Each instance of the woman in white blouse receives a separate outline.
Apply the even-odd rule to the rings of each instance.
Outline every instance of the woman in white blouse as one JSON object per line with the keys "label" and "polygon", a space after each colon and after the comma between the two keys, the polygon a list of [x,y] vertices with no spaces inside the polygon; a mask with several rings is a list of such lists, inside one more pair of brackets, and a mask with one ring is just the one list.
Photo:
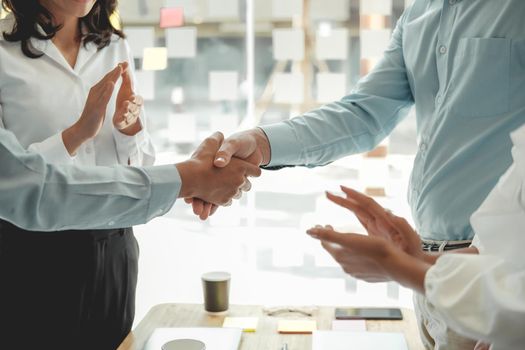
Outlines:
{"label": "woman in white blouse", "polygon": [[[124,34],[112,26],[110,18],[117,5],[117,0],[2,0],[2,5],[12,13],[0,23],[0,126],[13,132],[23,146],[42,155],[47,162],[105,166],[118,164],[141,166],[154,164],[155,153],[146,129],[141,99],[133,94],[131,68],[121,63],[122,82],[109,104],[105,118],[94,124],[84,108],[90,88],[121,62],[133,62]],[[6,222],[0,222],[0,247],[6,268],[0,275],[0,349],[40,348],[45,349],[114,349],[130,331],[133,322],[138,254],[138,247],[131,228],[117,230],[45,232],[26,232]],[[106,183],[108,194],[112,191],[112,183]],[[105,207],[93,207],[92,211],[104,211]]]}
{"label": "woman in white blouse", "polygon": [[343,188],[346,198],[328,194],[330,200],[354,212],[370,236],[338,233],[329,226],[313,228],[307,232],[315,238],[320,239],[325,249],[336,259],[346,272],[356,277],[370,281],[395,280],[427,296],[432,308],[440,317],[429,329],[445,329],[449,327],[469,338],[479,340],[477,348],[489,348],[495,350],[525,349],[525,259],[522,252],[525,242],[525,126],[511,134],[513,163],[470,220],[476,234],[472,247],[446,254],[431,254],[422,251],[419,236],[404,219],[394,216],[370,198],[348,188]]}

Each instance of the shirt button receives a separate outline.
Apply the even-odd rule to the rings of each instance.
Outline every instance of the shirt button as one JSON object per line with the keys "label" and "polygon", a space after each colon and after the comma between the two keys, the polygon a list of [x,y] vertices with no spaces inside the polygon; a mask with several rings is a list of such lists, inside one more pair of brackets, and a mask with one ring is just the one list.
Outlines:
{"label": "shirt button", "polygon": [[108,224],[110,226],[112,226],[116,223],[114,221],[110,221]]}
{"label": "shirt button", "polygon": [[449,0],[449,4],[451,5],[455,5],[457,2],[457,0]]}
{"label": "shirt button", "polygon": [[439,93],[436,97],[436,104],[439,105],[441,104],[443,100],[443,96],[440,94]]}
{"label": "shirt button", "polygon": [[427,149],[427,144],[423,142],[420,144],[420,150],[421,152],[425,152]]}
{"label": "shirt button", "polygon": [[439,47],[439,53],[444,55],[445,54],[447,53],[447,47],[442,45],[442,46]]}

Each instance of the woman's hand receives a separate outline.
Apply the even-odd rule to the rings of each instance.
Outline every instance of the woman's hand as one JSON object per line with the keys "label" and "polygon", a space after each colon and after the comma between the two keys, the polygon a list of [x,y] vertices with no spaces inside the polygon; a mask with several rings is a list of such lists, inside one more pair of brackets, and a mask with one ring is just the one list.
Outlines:
{"label": "woman's hand", "polygon": [[330,226],[317,226],[307,231],[310,236],[321,241],[323,248],[328,251],[341,266],[345,272],[354,277],[370,282],[383,282],[393,280],[424,294],[424,281],[426,273],[431,266],[424,261],[410,256],[393,243],[381,237],[370,236],[348,233],[338,233]]}
{"label": "woman's hand", "polygon": [[350,233],[341,233],[334,230],[332,226],[323,226],[318,225],[307,231],[309,235],[321,241],[323,247],[336,261],[343,269],[348,274],[356,278],[364,280],[368,282],[383,282],[392,280],[391,274],[387,267],[391,267],[391,262],[396,253],[400,253],[401,251],[383,239],[376,237],[366,236]]}
{"label": "woman's hand", "polygon": [[122,84],[117,95],[116,108],[113,118],[113,126],[122,133],[129,136],[135,135],[142,130],[142,125],[139,117],[140,117],[141,110],[144,102],[142,97],[134,94],[132,84],[131,76],[128,67],[122,72]]}
{"label": "woman's hand", "polygon": [[82,114],[78,121],[72,126],[62,133],[63,142],[70,155],[75,155],[78,149],[83,143],[97,135],[103,125],[105,118],[107,106],[113,93],[116,83],[126,68],[127,70],[127,63],[120,63],[117,67],[107,74],[104,78],[91,88]]}
{"label": "woman's hand", "polygon": [[347,187],[341,186],[341,188],[346,195],[346,198],[329,193],[327,193],[327,198],[333,202],[352,211],[367,231],[370,236],[384,239],[393,243],[394,245],[413,257],[424,260],[425,255],[421,248],[421,241],[419,236],[405,219],[393,215],[390,211],[383,208],[373,199]]}

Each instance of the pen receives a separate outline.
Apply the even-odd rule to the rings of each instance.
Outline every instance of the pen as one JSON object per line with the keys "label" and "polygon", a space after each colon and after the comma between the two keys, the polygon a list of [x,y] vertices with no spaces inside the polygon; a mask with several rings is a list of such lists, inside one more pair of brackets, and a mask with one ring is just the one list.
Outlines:
{"label": "pen", "polygon": [[288,346],[287,343],[284,343],[281,349],[282,350],[288,350]]}

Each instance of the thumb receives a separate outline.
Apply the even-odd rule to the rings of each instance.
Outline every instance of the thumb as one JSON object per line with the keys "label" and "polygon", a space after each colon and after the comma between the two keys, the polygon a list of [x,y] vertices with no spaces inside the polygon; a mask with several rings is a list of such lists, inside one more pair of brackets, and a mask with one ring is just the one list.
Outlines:
{"label": "thumb", "polygon": [[238,142],[234,140],[229,140],[227,139],[221,146],[217,153],[215,157],[214,164],[216,167],[223,168],[227,166],[230,162],[232,157],[239,151],[240,147]]}

